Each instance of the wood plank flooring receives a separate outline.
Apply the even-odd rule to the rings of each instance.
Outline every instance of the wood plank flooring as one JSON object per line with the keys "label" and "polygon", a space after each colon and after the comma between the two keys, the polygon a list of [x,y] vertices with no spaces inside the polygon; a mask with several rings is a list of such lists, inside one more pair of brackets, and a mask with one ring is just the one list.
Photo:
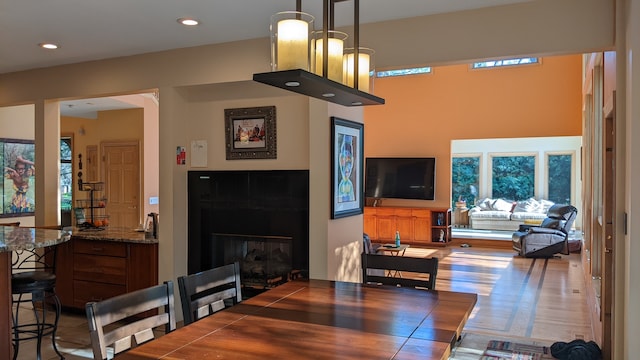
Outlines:
{"label": "wood plank flooring", "polygon": [[430,254],[440,258],[436,289],[466,292],[474,292],[478,294],[478,302],[463,331],[527,339],[551,344],[557,341],[568,341],[578,338],[588,341],[593,339],[593,335],[580,254],[562,255],[556,258],[544,259],[531,259],[518,257],[513,250],[507,249],[470,247],[463,248],[453,245],[447,248],[427,249],[409,248],[405,256],[423,256]]}
{"label": "wood plank flooring", "polygon": [[[548,345],[558,341],[568,341],[578,337],[588,341],[593,339],[582,270],[580,254],[562,255],[558,258],[546,259],[529,259],[517,257],[513,251],[501,241],[487,242],[471,242],[473,247],[465,248],[459,246],[464,242],[454,242],[447,248],[408,248],[404,256],[437,256],[440,260],[436,289],[478,293],[478,301],[462,333],[513,338],[539,342]],[[60,321],[57,344],[68,360],[91,358],[88,330],[84,314],[73,314],[65,313]],[[35,358],[35,341],[22,345],[18,359],[30,360]],[[43,359],[56,359],[48,339],[43,342]]]}

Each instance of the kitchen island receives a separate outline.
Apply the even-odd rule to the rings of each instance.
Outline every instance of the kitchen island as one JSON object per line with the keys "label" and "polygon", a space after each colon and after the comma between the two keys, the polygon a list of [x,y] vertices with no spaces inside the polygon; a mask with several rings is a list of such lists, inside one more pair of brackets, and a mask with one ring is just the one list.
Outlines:
{"label": "kitchen island", "polygon": [[61,245],[58,251],[57,282],[56,290],[64,309],[75,309],[84,311],[86,303],[90,301],[98,301],[135,290],[158,284],[158,240],[151,237],[147,234],[130,229],[108,227],[104,229],[73,228],[70,241]]}
{"label": "kitchen island", "polygon": [[53,246],[62,246],[69,242],[69,232],[56,230],[39,228],[23,228],[15,226],[0,226],[0,309],[0,359],[11,359],[13,349],[11,345],[12,333],[12,305],[11,284],[12,264],[11,260],[13,251],[19,251],[24,249],[43,248]]}

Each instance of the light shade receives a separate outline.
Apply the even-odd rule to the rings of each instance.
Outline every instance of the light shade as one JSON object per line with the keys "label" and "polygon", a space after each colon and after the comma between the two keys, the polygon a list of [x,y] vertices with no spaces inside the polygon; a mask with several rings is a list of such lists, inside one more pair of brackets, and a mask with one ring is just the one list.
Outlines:
{"label": "light shade", "polygon": [[306,13],[295,11],[286,11],[275,14],[271,18],[271,63],[272,71],[276,71],[294,69],[298,69],[310,70],[310,38],[314,17]]}
{"label": "light shade", "polygon": [[[358,49],[358,89],[367,92],[373,92],[373,75],[375,72],[374,61],[374,51],[371,49],[362,47]],[[344,68],[343,72],[344,80],[344,84],[351,87],[354,87],[355,69],[354,63],[355,53],[355,49],[351,48],[344,50]]]}
{"label": "light shade", "polygon": [[[370,93],[373,88],[373,50],[359,47],[359,0],[354,0],[354,16],[353,47],[360,50],[358,63],[354,62],[354,55],[345,54],[344,45],[347,35],[334,30],[334,4],[345,0],[323,0],[322,30],[312,34],[313,16],[301,12],[301,0],[296,2],[296,10],[277,13],[271,17],[271,72],[253,74],[253,80],[300,94],[347,106],[355,106],[384,104],[385,100]],[[360,75],[354,74],[354,63]],[[351,76],[347,71],[351,69]]]}
{"label": "light shade", "polygon": [[[328,36],[328,49],[327,53],[328,61],[328,70],[327,77],[331,80],[338,82],[343,82],[343,67],[344,41],[349,37],[346,33],[338,31],[330,30],[327,32]],[[325,48],[323,45],[323,41],[324,31],[314,31],[312,37],[312,68],[314,73],[320,76],[323,76],[323,57]]]}

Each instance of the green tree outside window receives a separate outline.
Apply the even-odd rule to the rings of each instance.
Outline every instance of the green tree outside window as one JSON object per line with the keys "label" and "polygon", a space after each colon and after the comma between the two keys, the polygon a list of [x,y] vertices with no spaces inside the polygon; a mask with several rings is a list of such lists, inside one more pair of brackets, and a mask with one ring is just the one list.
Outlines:
{"label": "green tree outside window", "polygon": [[548,155],[548,162],[547,178],[548,188],[548,198],[555,203],[564,204],[571,204],[572,156],[568,154],[563,154],[561,155]]}
{"label": "green tree outside window", "polygon": [[535,156],[494,156],[492,159],[492,197],[516,201],[524,200],[535,196]]}
{"label": "green tree outside window", "polygon": [[480,170],[480,157],[454,157],[452,160],[452,207],[455,207],[455,202],[460,199],[466,201],[468,208],[474,205],[478,195]]}

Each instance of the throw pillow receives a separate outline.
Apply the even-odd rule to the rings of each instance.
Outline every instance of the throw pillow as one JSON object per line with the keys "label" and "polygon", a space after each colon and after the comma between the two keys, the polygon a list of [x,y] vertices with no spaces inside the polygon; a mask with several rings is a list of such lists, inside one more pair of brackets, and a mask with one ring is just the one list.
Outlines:
{"label": "throw pillow", "polygon": [[514,212],[537,212],[537,210],[539,206],[539,202],[533,198],[528,198],[530,199],[518,201],[515,208],[514,207]]}
{"label": "throw pillow", "polygon": [[502,199],[498,199],[493,202],[491,208],[494,210],[510,212],[513,207],[513,203],[511,202],[506,201]]}
{"label": "throw pillow", "polygon": [[479,201],[477,207],[478,207],[482,210],[491,210],[491,205],[494,199],[486,198]]}

